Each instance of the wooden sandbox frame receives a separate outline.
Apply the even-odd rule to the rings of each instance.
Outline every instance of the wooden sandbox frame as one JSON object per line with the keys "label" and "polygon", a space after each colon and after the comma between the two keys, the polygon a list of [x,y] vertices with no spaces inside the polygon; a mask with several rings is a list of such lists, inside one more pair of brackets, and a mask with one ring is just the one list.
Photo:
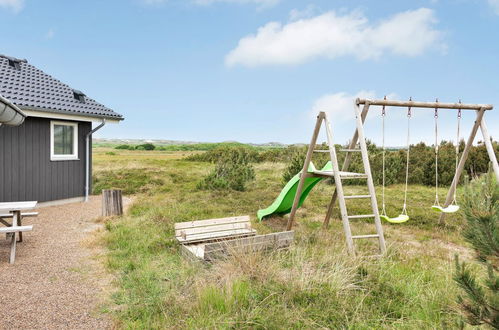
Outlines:
{"label": "wooden sandbox frame", "polygon": [[286,248],[290,246],[294,239],[294,231],[289,231],[274,233],[263,235],[257,235],[256,229],[251,228],[250,216],[240,216],[224,218],[175,223],[175,236],[181,245],[181,254],[186,258],[193,261],[204,261],[209,262],[221,258],[236,254],[241,254],[267,250],[273,250]]}

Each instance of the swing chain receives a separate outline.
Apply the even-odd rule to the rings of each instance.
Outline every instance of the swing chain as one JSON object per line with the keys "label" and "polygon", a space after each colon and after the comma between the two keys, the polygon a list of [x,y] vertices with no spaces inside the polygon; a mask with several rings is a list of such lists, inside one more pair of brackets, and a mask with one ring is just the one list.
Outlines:
{"label": "swing chain", "polygon": [[[407,117],[410,118],[411,118],[411,114],[412,116],[411,111],[412,107],[410,106],[409,105],[408,110]],[[412,97],[411,98],[410,96],[409,101],[412,102]]]}
{"label": "swing chain", "polygon": [[[383,105],[382,108],[382,116],[384,117],[386,114],[385,105]],[[387,99],[386,94],[384,97],[385,102]]]}

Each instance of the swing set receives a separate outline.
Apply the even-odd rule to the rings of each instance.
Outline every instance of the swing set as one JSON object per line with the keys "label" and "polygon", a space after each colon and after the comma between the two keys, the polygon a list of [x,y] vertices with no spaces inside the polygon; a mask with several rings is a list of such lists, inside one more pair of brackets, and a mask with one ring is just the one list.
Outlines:
{"label": "swing set", "polygon": [[[311,178],[334,178],[335,188],[324,221],[324,227],[328,226],[336,201],[338,202],[348,250],[351,254],[355,255],[354,240],[363,239],[378,239],[380,254],[385,252],[386,248],[381,219],[393,223],[404,223],[410,219],[407,206],[409,177],[411,124],[412,113],[414,109],[434,109],[435,141],[434,151],[435,161],[435,202],[431,208],[439,213],[439,224],[443,223],[446,214],[457,212],[459,208],[456,198],[456,189],[473,142],[479,128],[482,133],[484,143],[496,177],[499,182],[499,167],[490,136],[483,118],[486,111],[494,109],[492,105],[480,104],[449,103],[433,102],[401,101],[389,100],[385,98],[381,100],[356,99],[355,106],[356,128],[348,146],[343,149],[336,150],[329,118],[325,112],[319,113],[296,189],[287,225],[287,230],[291,230],[302,196],[303,192],[309,193],[304,183]],[[387,114],[386,107],[401,108],[407,108],[407,126],[404,201],[400,215],[389,218],[385,202],[386,172],[385,118]],[[439,145],[438,141],[439,127],[439,113],[440,109],[457,110],[457,127],[455,156],[456,160],[454,177],[444,202],[440,203],[438,194],[439,180],[438,170],[439,162]],[[381,106],[383,163],[382,168],[382,203],[381,212],[378,206],[364,130],[364,123],[370,108],[375,106]],[[462,112],[466,110],[474,111],[476,115],[475,121],[463,150],[459,152],[459,142],[461,131]],[[365,178],[369,194],[357,195],[345,195],[342,180]],[[353,235],[350,220],[374,218],[376,233],[369,234]],[[347,200],[370,199],[371,213],[351,215],[347,206]],[[314,152],[329,152],[331,169],[314,170],[310,167]],[[353,152],[360,152],[365,173],[356,173],[348,172]],[[318,136],[323,124],[326,131],[328,150],[316,150]],[[342,167],[338,164],[337,152],[346,152]]]}
{"label": "swing set", "polygon": [[[410,153],[410,123],[412,115],[411,106],[408,106],[407,115],[406,165],[405,172],[404,201],[401,213],[396,217],[389,217],[387,214],[385,200],[386,176],[385,172],[386,165],[385,125],[386,110],[386,106],[383,104],[381,113],[382,123],[382,205],[382,209],[380,214],[380,218],[391,223],[402,223],[408,221],[410,218],[407,212],[407,202],[409,175]],[[435,200],[432,209],[435,211],[445,213],[456,213],[459,209],[456,197],[456,191],[454,188],[453,198],[451,202],[448,206],[444,207],[440,204],[438,195],[439,179],[438,173],[439,153],[438,126],[438,107],[435,107],[434,114],[434,132],[435,142],[434,146],[435,154]],[[462,109],[457,109],[457,131],[455,145],[455,174],[456,176],[459,164],[459,150],[460,132],[462,113]],[[386,101],[386,97],[385,95],[384,101]],[[437,99],[435,103],[439,103]],[[462,104],[460,100],[458,104]],[[409,100],[411,103],[412,99]]]}

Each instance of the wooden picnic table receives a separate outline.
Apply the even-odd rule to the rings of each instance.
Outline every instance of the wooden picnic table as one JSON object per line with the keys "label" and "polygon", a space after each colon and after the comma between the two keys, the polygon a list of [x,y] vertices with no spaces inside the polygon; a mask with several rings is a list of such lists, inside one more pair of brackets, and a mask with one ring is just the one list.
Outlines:
{"label": "wooden picnic table", "polygon": [[37,204],[37,201],[25,201],[23,202],[4,202],[0,203],[0,216],[2,212],[3,213],[12,214],[12,224],[10,224],[6,221],[0,218],[0,223],[4,224],[7,228],[0,228],[0,233],[4,232],[4,233],[12,235],[11,238],[11,248],[10,252],[9,263],[13,264],[15,260],[16,246],[17,239],[16,238],[16,234],[19,233],[19,241],[22,242],[22,232],[32,230],[32,226],[22,226],[22,211],[31,210],[35,208]]}

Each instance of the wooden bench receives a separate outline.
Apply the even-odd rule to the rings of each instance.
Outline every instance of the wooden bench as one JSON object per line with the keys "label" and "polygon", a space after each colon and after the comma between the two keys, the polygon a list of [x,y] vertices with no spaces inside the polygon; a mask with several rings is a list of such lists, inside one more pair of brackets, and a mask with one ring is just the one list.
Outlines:
{"label": "wooden bench", "polygon": [[[38,216],[38,212],[22,212],[21,215],[21,217],[33,217]],[[0,218],[12,218],[13,216],[13,214],[11,213],[3,213],[5,214],[0,214]]]}
{"label": "wooden bench", "polygon": [[238,253],[247,253],[270,249],[278,249],[288,247],[293,241],[294,232],[292,231],[268,234],[266,235],[257,235],[256,230],[252,228],[249,216],[240,216],[236,217],[221,218],[178,223],[175,224],[175,237],[181,245],[181,251],[183,256],[191,260],[195,260],[212,261],[218,258]]}

